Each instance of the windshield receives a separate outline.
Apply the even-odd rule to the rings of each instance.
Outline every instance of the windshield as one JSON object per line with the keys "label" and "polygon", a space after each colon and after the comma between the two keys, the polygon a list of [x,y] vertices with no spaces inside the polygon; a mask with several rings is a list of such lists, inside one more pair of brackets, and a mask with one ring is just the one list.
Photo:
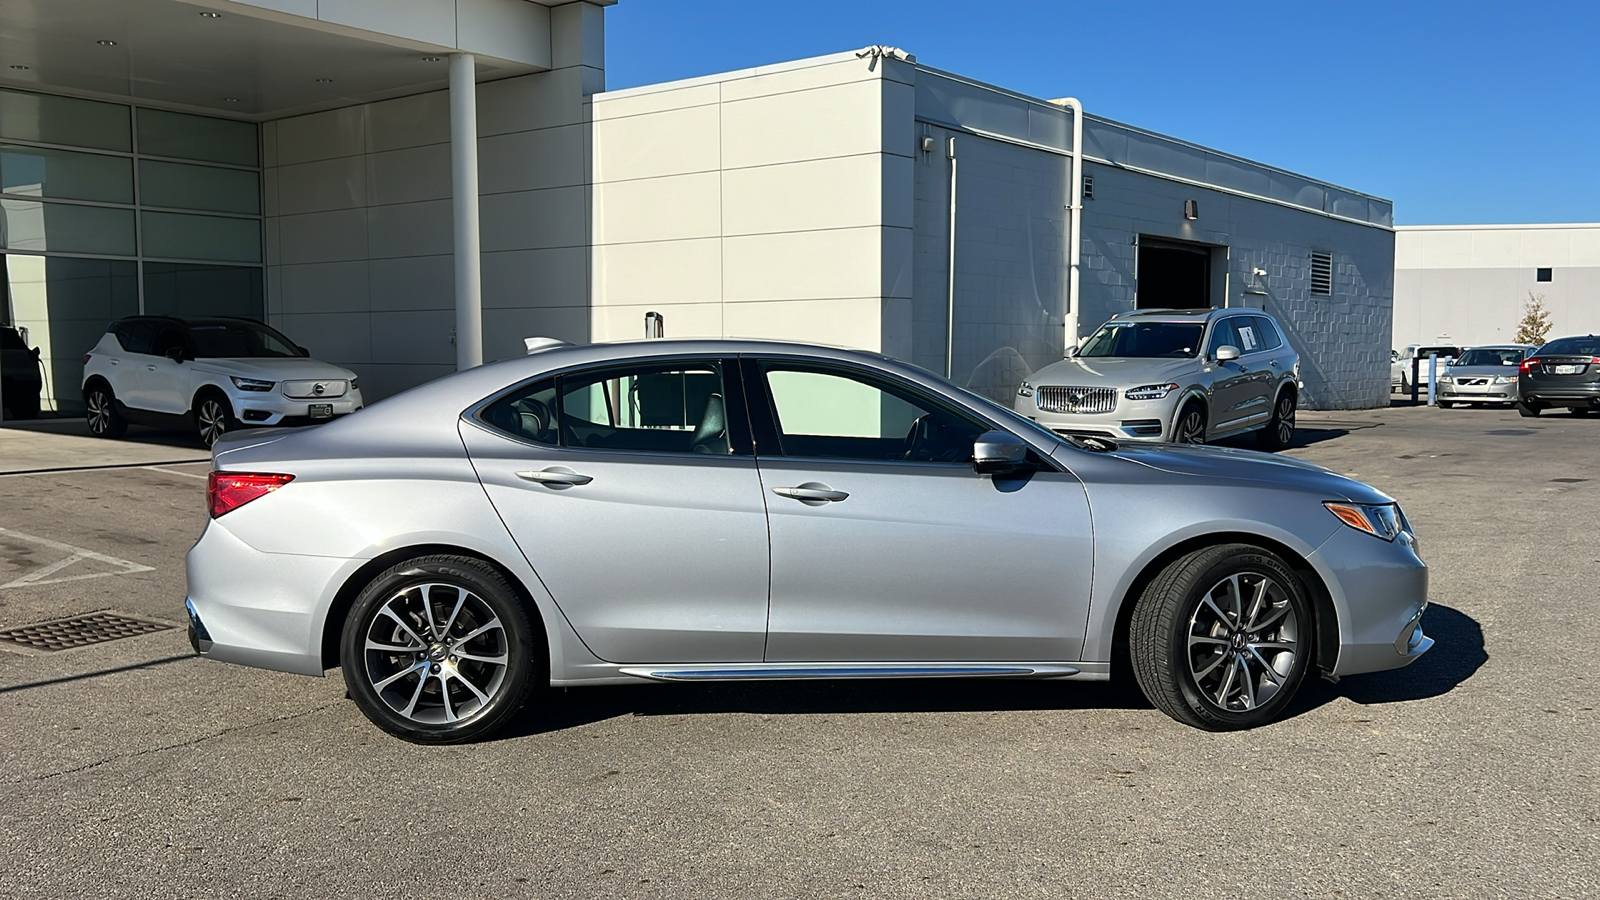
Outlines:
{"label": "windshield", "polygon": [[1600,338],[1589,336],[1585,337],[1560,339],[1546,344],[1538,351],[1538,355],[1543,356],[1555,355],[1600,356]]}
{"label": "windshield", "polygon": [[274,358],[297,357],[302,355],[290,341],[278,332],[262,324],[244,321],[232,322],[211,322],[191,324],[188,330],[196,358]]}
{"label": "windshield", "polygon": [[1197,356],[1204,325],[1196,323],[1112,321],[1107,323],[1096,332],[1076,355],[1082,357],[1187,358]]}
{"label": "windshield", "polygon": [[1505,349],[1475,348],[1467,351],[1454,361],[1454,365],[1462,367],[1479,366],[1515,366],[1520,363],[1525,352],[1520,349]]}

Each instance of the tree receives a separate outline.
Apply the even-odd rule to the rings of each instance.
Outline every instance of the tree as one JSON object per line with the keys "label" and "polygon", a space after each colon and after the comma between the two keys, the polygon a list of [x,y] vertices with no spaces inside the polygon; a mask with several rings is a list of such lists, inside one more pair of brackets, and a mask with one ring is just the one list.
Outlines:
{"label": "tree", "polygon": [[1549,314],[1543,304],[1544,294],[1535,295],[1530,291],[1528,300],[1524,305],[1524,314],[1519,324],[1515,342],[1520,344],[1539,345],[1545,342],[1545,338],[1552,326]]}

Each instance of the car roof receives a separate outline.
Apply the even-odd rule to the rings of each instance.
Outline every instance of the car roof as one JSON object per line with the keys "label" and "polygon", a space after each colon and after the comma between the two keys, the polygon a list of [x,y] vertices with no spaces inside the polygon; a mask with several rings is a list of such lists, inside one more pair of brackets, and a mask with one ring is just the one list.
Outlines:
{"label": "car roof", "polygon": [[1136,319],[1165,322],[1203,322],[1230,315],[1255,315],[1268,316],[1264,311],[1252,308],[1237,308],[1179,309],[1141,309],[1116,314],[1113,319],[1126,321]]}
{"label": "car roof", "polygon": [[170,323],[182,326],[229,324],[244,323],[258,325],[265,325],[258,319],[240,316],[215,316],[188,318],[156,315],[137,315],[120,318],[116,324],[131,322],[148,321]]}

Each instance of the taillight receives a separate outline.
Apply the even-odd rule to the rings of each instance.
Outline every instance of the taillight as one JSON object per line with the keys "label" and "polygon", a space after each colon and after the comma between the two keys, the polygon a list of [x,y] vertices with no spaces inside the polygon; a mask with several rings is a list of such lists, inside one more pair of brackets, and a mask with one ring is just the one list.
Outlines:
{"label": "taillight", "polygon": [[83,356],[82,360],[85,365],[91,360],[92,354],[86,352]]}
{"label": "taillight", "polygon": [[1531,372],[1534,366],[1543,361],[1533,358],[1529,358],[1522,361],[1519,367],[1519,372],[1525,374]]}
{"label": "taillight", "polygon": [[208,503],[211,518],[216,518],[276,490],[294,479],[294,475],[270,473],[237,473],[212,471],[208,479]]}

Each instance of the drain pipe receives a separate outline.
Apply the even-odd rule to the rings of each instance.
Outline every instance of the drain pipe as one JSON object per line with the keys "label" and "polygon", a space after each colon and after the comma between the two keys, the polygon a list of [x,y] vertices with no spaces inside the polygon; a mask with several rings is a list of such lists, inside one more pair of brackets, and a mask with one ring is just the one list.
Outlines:
{"label": "drain pipe", "polygon": [[1070,110],[1072,117],[1072,143],[1070,156],[1069,221],[1070,243],[1068,249],[1068,271],[1067,308],[1064,317],[1065,354],[1069,355],[1078,347],[1079,335],[1082,192],[1083,180],[1083,112],[1081,102],[1075,98],[1070,97],[1051,101]]}
{"label": "drain pipe", "polygon": [[954,318],[955,302],[956,235],[957,203],[956,198],[957,180],[956,138],[952,136],[947,139],[947,155],[950,165],[947,270],[947,335],[945,361],[945,376],[953,379]]}

